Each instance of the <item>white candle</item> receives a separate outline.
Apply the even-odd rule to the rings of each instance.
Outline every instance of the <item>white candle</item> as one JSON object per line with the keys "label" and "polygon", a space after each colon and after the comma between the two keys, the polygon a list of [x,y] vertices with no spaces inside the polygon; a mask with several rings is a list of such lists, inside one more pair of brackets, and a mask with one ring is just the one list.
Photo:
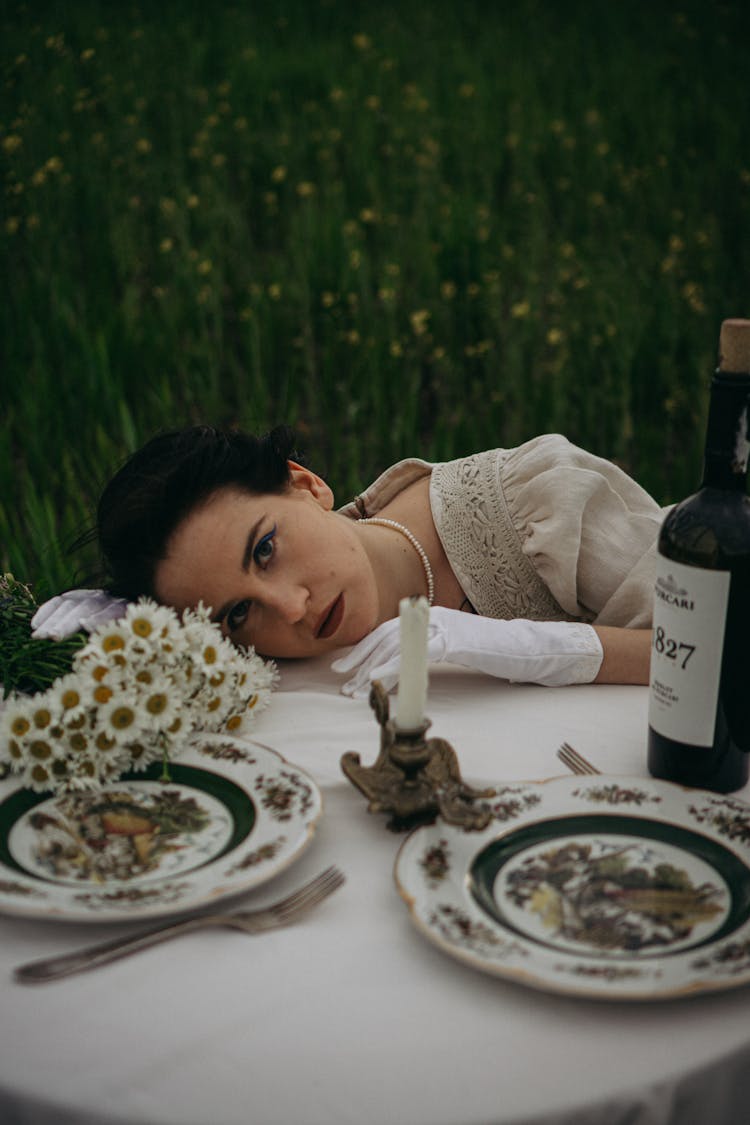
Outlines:
{"label": "white candle", "polygon": [[399,604],[400,616],[400,644],[401,656],[395,725],[402,730],[414,730],[420,727],[424,721],[424,717],[427,689],[427,639],[429,616],[429,603],[424,596],[413,596],[401,600]]}

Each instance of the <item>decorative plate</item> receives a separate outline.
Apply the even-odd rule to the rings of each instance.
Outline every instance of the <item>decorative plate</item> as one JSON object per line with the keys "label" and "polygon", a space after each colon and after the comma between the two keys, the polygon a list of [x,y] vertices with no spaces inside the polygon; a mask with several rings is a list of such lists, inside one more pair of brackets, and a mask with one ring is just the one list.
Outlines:
{"label": "decorative plate", "polygon": [[59,796],[35,793],[10,781],[0,782],[0,911],[18,915],[81,921],[119,921],[185,911],[259,886],[290,864],[309,843],[322,811],[322,795],[312,778],[268,748],[223,736],[204,735],[169,765],[170,780],[161,780],[161,763],[98,789]]}
{"label": "decorative plate", "polygon": [[446,952],[479,969],[548,991],[611,999],[661,999],[735,987],[750,982],[750,805],[738,799],[646,778],[576,777],[501,786],[489,804],[494,818],[482,832],[467,831],[439,821],[415,830],[402,844],[395,863],[395,880],[418,928]]}

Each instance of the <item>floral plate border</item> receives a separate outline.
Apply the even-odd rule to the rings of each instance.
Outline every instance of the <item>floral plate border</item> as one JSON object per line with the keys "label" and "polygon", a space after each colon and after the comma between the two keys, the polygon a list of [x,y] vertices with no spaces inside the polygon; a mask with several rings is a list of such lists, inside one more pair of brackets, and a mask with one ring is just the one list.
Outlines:
{"label": "floral plate border", "polygon": [[[501,785],[491,802],[492,822],[479,833],[438,822],[415,829],[403,842],[395,860],[394,879],[418,929],[445,952],[482,971],[550,992],[611,1000],[658,1000],[727,989],[750,983],[750,805],[735,797],[684,788],[651,778],[563,777],[542,781]],[[572,855],[600,855],[595,848],[604,848],[604,867],[619,873],[622,852],[632,851],[647,859],[630,870],[631,888],[605,880],[605,908],[622,895],[641,903],[654,880],[648,857],[655,854],[656,872],[673,880],[661,897],[688,902],[687,924],[665,932],[645,913],[651,931],[640,935],[643,945],[630,948],[630,932],[620,948],[606,948],[561,937],[565,930],[559,887],[581,886],[553,866]],[[643,916],[620,910],[617,917],[643,922]]]}
{"label": "floral plate border", "polygon": [[[206,860],[186,869],[139,879],[107,879],[104,883],[57,881],[18,861],[18,848],[9,848],[9,839],[15,825],[28,835],[28,830],[21,820],[32,807],[51,798],[20,789],[14,780],[0,781],[0,913],[57,920],[104,922],[131,920],[187,911],[258,887],[290,865],[309,846],[323,810],[322,794],[311,776],[276,752],[249,739],[203,734],[182,751],[170,767],[182,793],[208,796],[208,808],[220,807],[227,842]],[[104,786],[103,793],[124,788],[121,781]],[[137,774],[131,777],[136,783],[147,775]],[[159,783],[162,790],[170,789],[170,782]]]}

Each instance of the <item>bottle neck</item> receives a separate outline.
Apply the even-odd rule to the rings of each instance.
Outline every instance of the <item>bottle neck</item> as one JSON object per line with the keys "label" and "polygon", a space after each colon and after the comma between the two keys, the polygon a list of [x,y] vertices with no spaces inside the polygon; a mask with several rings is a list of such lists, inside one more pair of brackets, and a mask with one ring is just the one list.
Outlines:
{"label": "bottle neck", "polygon": [[712,380],[704,459],[703,487],[712,487],[735,491],[746,491],[748,467],[750,459],[750,374],[726,373],[718,370]]}

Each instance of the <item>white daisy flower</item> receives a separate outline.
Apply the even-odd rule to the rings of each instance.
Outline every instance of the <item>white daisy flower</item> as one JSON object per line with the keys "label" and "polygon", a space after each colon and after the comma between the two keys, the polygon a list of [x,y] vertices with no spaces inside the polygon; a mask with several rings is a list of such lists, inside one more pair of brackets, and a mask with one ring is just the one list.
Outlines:
{"label": "white daisy flower", "polygon": [[72,672],[62,677],[58,678],[48,692],[55,697],[58,704],[61,721],[66,723],[77,718],[85,713],[88,702],[88,683],[83,675]]}
{"label": "white daisy flower", "polygon": [[139,736],[143,727],[144,719],[144,710],[134,695],[118,694],[97,709],[97,729],[104,732],[121,746]]}
{"label": "white daisy flower", "polygon": [[144,597],[129,606],[124,617],[121,622],[139,642],[147,642],[151,647],[156,647],[161,640],[177,631],[179,627],[179,619],[175,611],[168,607],[158,605],[155,601]]}
{"label": "white daisy flower", "polygon": [[146,728],[158,732],[166,731],[178,716],[182,703],[177,694],[168,684],[156,684],[151,686],[147,692],[142,693],[139,704],[144,716]]}

